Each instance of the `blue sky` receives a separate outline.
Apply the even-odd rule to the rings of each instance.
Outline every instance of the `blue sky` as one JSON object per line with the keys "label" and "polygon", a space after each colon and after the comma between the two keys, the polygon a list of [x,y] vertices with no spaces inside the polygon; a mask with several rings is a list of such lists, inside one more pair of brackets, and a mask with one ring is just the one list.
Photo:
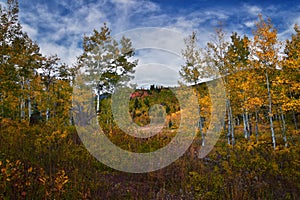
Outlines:
{"label": "blue sky", "polygon": [[[94,28],[99,29],[105,21],[111,29],[113,35],[136,28],[151,27],[158,27],[167,28],[182,33],[185,37],[194,30],[198,32],[200,45],[203,45],[210,40],[210,36],[220,20],[225,30],[229,35],[234,31],[251,36],[251,32],[254,27],[254,23],[257,19],[257,16],[260,12],[265,17],[270,17],[278,31],[279,39],[284,40],[290,37],[293,32],[293,27],[295,23],[300,24],[300,4],[297,0],[277,1],[279,0],[267,1],[233,0],[230,1],[220,0],[123,0],[32,0],[32,1],[20,0],[20,19],[24,29],[33,40],[37,41],[41,48],[41,51],[47,55],[56,54],[67,64],[71,64],[76,61],[76,57],[82,53],[80,46],[84,34],[90,34]],[[166,57],[162,52],[152,52],[151,62],[148,55],[148,61],[143,63],[163,63]],[[139,53],[141,63],[147,59],[147,57]],[[156,35],[157,39],[167,37],[162,35]],[[175,62],[168,65],[178,65],[179,62]],[[6,0],[0,0],[1,3]],[[138,74],[143,74],[142,71]]]}

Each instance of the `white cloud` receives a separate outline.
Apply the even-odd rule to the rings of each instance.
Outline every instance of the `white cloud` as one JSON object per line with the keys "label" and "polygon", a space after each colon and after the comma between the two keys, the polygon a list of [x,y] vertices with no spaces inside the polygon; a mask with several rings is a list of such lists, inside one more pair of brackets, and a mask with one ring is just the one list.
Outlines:
{"label": "white cloud", "polygon": [[[129,0],[123,0],[99,1],[91,3],[86,3],[83,1],[75,1],[74,4],[64,0],[62,1],[56,1],[58,9],[54,10],[49,7],[50,4],[42,3],[36,3],[33,7],[27,8],[26,13],[21,12],[21,21],[23,21],[25,31],[27,31],[31,38],[36,39],[40,44],[43,43],[42,49],[48,49],[43,51],[52,54],[58,54],[62,59],[66,56],[65,49],[71,48],[74,41],[78,44],[81,40],[84,34],[89,34],[95,29],[99,30],[103,26],[103,22],[107,22],[109,27],[113,30],[113,33],[117,33],[128,29],[133,21],[129,18],[133,15],[149,13],[159,10],[159,8],[156,4],[149,1]],[[65,61],[68,64],[73,64],[76,60],[76,55],[71,55],[69,50],[70,57]],[[63,9],[69,10],[68,12],[64,13]]]}
{"label": "white cloud", "polygon": [[[108,22],[108,24],[112,29],[114,34],[131,28],[133,23],[137,22],[145,26],[166,26],[188,34],[195,30],[201,24],[212,18],[223,19],[227,18],[227,16],[220,12],[193,13],[187,16],[174,17],[173,22],[169,22],[173,17],[167,14],[160,14],[150,15],[145,19],[144,14],[160,11],[160,7],[156,4],[149,1],[127,0],[113,0],[108,2],[114,5],[109,7],[106,5],[107,1],[99,1],[95,3],[85,3],[82,1],[77,1],[70,5],[67,1],[57,1],[59,5],[68,9],[72,9],[74,11],[62,17],[58,10],[52,10],[45,4],[38,3],[33,7],[31,11],[21,14],[22,18],[27,22],[24,28],[31,37],[43,42],[43,49],[47,48],[47,52],[53,54],[57,53],[60,57],[65,57],[65,53],[61,56],[62,49],[61,45],[68,49],[73,41],[80,41],[84,33],[90,34],[94,28],[99,29],[103,24],[103,22]],[[203,41],[208,39],[207,36],[209,31],[202,27],[205,33],[200,35],[205,35]],[[72,60],[69,58],[67,63],[70,64],[75,62],[75,54],[72,62],[68,61]],[[116,16],[108,16],[114,14]],[[49,48],[46,47],[49,43]],[[62,42],[65,44],[60,44]]]}
{"label": "white cloud", "polygon": [[253,28],[255,25],[256,21],[252,20],[254,21],[247,21],[243,24],[249,28]]}
{"label": "white cloud", "polygon": [[228,18],[228,15],[224,12],[226,11],[218,10],[208,10],[210,11],[205,11],[205,15],[210,18],[216,18],[220,20],[224,20]]}
{"label": "white cloud", "polygon": [[[199,43],[204,46],[209,39],[214,27],[219,20],[226,20],[228,17],[228,11],[220,10],[194,11],[186,15],[178,15],[175,13],[166,13],[161,11],[159,5],[149,1],[131,0],[113,0],[109,1],[99,1],[95,3],[85,3],[81,1],[77,1],[73,4],[68,4],[66,0],[58,2],[60,6],[73,11],[62,16],[59,10],[50,11],[46,4],[36,4],[32,11],[22,15],[22,18],[30,22],[23,28],[28,32],[30,36],[37,39],[43,53],[47,55],[52,55],[57,54],[66,64],[71,64],[76,62],[76,58],[82,51],[77,45],[84,33],[90,34],[94,28],[99,29],[103,24],[103,22],[108,22],[108,26],[112,28],[113,33],[122,33],[118,36],[124,35],[132,40],[133,46],[138,49],[144,49],[136,56],[139,60],[139,64],[136,75],[138,84],[145,84],[145,82],[152,84],[176,85],[179,79],[179,73],[180,67],[184,62],[181,56],[181,51],[185,46],[183,40],[188,35],[194,30],[198,29]],[[170,29],[162,29],[148,28],[135,30],[127,32],[122,32],[135,26],[146,26],[167,27]],[[109,7],[107,3],[113,4]],[[148,48],[147,52],[144,48]]]}
{"label": "white cloud", "polygon": [[82,49],[79,48],[75,45],[68,46],[60,45],[59,45],[55,43],[50,43],[46,41],[39,43],[41,50],[41,51],[43,54],[48,56],[53,55],[57,55],[61,58],[61,62],[68,64],[70,64],[74,63],[74,57],[78,56],[82,53]]}
{"label": "white cloud", "polygon": [[95,8],[90,8],[88,12],[88,14],[85,19],[88,24],[93,24],[94,22],[102,20],[106,18],[106,17],[99,9]]}
{"label": "white cloud", "polygon": [[292,34],[295,34],[294,27],[295,23],[296,24],[300,25],[300,14],[297,18],[293,18],[290,22],[288,27],[283,31],[279,33],[278,32],[278,37],[281,41],[285,41],[286,39],[290,39]]}
{"label": "white cloud", "polygon": [[[56,54],[61,57],[63,62],[70,64],[75,63],[77,57],[82,51],[78,45],[82,40],[83,35],[92,33],[93,29],[99,30],[105,21],[112,30],[112,34],[122,33],[133,40],[133,44],[136,48],[145,47],[151,48],[155,47],[156,51],[149,51],[138,55],[141,64],[158,63],[158,64],[176,67],[177,72],[181,61],[175,59],[173,55],[164,53],[157,50],[167,48],[180,55],[180,51],[184,46],[182,39],[178,42],[178,38],[174,35],[161,31],[151,32],[141,29],[139,33],[135,35],[123,32],[138,27],[165,27],[181,34],[185,37],[195,30],[197,30],[199,43],[202,47],[211,39],[210,35],[214,33],[214,29],[220,21],[224,22],[224,29],[229,32],[236,31],[240,33],[245,33],[245,26],[249,28],[253,27],[258,14],[269,10],[272,17],[287,16],[288,25],[285,30],[279,33],[279,37],[283,38],[293,32],[293,26],[290,22],[300,21],[298,16],[280,13],[280,16],[276,16],[280,9],[271,6],[267,8],[262,8],[258,5],[242,4],[238,7],[223,9],[224,8],[214,6],[208,9],[188,10],[184,7],[180,8],[180,12],[170,12],[161,8],[159,3],[155,3],[147,0],[105,0],[89,1],[79,0],[70,2],[69,0],[55,0],[50,3],[47,1],[41,1],[35,4],[21,2],[28,6],[21,10],[22,25],[29,35],[40,44],[42,52],[46,54]],[[170,73],[168,80],[175,80],[178,78]],[[150,73],[148,69],[141,69],[141,72]],[[151,69],[157,69],[153,64]],[[231,20],[236,19],[235,25]],[[55,9],[49,7],[54,4]]]}
{"label": "white cloud", "polygon": [[21,13],[21,20],[25,22],[22,23],[24,31],[28,32],[29,36],[35,40],[40,44],[41,50],[44,54],[52,55],[57,54],[62,60],[62,62],[65,62],[70,65],[76,62],[76,57],[81,50],[79,49],[78,44],[81,40],[84,33],[91,32],[95,28],[99,29],[103,24],[106,17],[102,11],[98,9],[98,5],[90,5],[81,7],[75,11],[68,13],[64,16],[60,15],[59,10],[52,11],[46,4],[36,4],[33,8],[25,13]]}
{"label": "white cloud", "polygon": [[261,13],[262,13],[262,9],[259,7],[255,5],[251,5],[245,4],[244,7],[245,11],[251,15],[256,16]]}
{"label": "white cloud", "polygon": [[125,10],[130,10],[136,13],[143,12],[143,13],[147,12],[151,12],[156,11],[160,9],[158,5],[150,1],[142,0],[111,0],[110,2],[114,4],[117,9],[123,9],[121,10],[127,9]]}
{"label": "white cloud", "polygon": [[113,30],[117,33],[126,30],[132,26],[133,22],[146,20],[144,19],[145,15],[154,12],[159,11],[160,9],[158,5],[150,1],[138,0],[129,0],[131,1],[123,0],[113,0],[110,2],[114,3],[114,11],[115,15],[111,21],[113,25]]}
{"label": "white cloud", "polygon": [[135,58],[139,60],[138,66],[134,75],[135,79],[132,81],[136,83],[140,86],[148,87],[152,84],[168,86],[176,86],[179,79],[179,73],[180,67],[184,62],[184,61],[181,55],[181,51],[184,47],[184,41],[185,35],[177,31],[171,29],[161,28],[153,28],[149,27],[147,28],[143,28],[135,29],[125,32],[123,32],[115,36],[117,40],[124,35],[125,36],[131,39],[133,46],[136,50],[136,54]]}
{"label": "white cloud", "polygon": [[36,40],[36,37],[38,33],[38,31],[34,28],[27,24],[22,24],[23,31],[24,31],[34,40]]}
{"label": "white cloud", "polygon": [[125,4],[132,4],[136,1],[132,0],[112,0],[113,3],[120,4],[118,3]]}
{"label": "white cloud", "polygon": [[180,32],[175,31],[170,29],[156,27],[152,28],[151,27],[147,27],[143,28],[134,29],[124,32],[120,33],[114,37],[119,38],[124,35],[129,38],[130,38],[134,47],[138,49],[153,48],[157,49],[166,50],[170,52],[175,52],[173,53],[179,55],[181,54],[181,50],[184,46],[184,41],[185,35]]}
{"label": "white cloud", "polygon": [[173,69],[169,66],[160,64],[161,63],[148,63],[150,64],[140,65],[136,68],[135,78],[132,81],[132,83],[137,83],[139,87],[144,87],[148,88],[152,84],[156,85],[171,86],[176,86],[178,85],[179,77],[178,71],[177,71]]}

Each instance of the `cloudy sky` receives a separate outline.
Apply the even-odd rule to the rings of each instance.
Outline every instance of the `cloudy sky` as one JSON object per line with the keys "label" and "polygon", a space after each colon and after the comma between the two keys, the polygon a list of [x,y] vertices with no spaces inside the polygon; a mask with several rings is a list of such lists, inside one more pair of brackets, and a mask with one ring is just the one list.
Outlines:
{"label": "cloudy sky", "polygon": [[24,29],[40,46],[43,53],[47,55],[56,54],[67,64],[75,63],[76,57],[82,53],[81,44],[83,35],[91,33],[94,28],[99,30],[105,21],[112,30],[112,35],[119,36],[123,34],[131,38],[138,51],[137,56],[141,62],[136,74],[138,77],[137,81],[140,85],[152,82],[170,85],[177,83],[178,75],[178,65],[183,62],[179,54],[183,44],[181,40],[194,30],[198,32],[200,45],[204,45],[208,41],[215,28],[221,20],[224,30],[229,34],[233,32],[250,35],[259,12],[265,17],[270,17],[278,30],[279,38],[283,41],[293,33],[293,27],[295,23],[300,24],[300,3],[296,0],[281,1],[277,0],[256,1],[244,0],[151,0],[30,0],[20,0],[20,18]]}

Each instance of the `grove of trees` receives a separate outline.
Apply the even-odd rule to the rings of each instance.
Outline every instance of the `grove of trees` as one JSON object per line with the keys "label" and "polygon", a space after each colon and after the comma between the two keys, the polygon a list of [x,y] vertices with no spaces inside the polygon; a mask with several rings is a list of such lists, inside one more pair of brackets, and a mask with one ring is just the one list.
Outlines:
{"label": "grove of trees", "polygon": [[[261,125],[269,126],[270,134],[273,148],[276,149],[276,139],[282,137],[285,147],[293,142],[298,133],[299,107],[299,82],[300,74],[298,62],[300,31],[298,25],[295,25],[295,33],[284,43],[278,40],[277,35],[277,31],[274,27],[270,19],[264,20],[260,14],[259,19],[253,32],[253,37],[252,41],[247,35],[241,36],[233,32],[228,41],[223,30],[217,28],[212,42],[207,43],[207,47],[199,48],[197,44],[197,36],[195,32],[186,40],[186,48],[183,52],[183,55],[186,59],[186,63],[181,69],[180,74],[186,82],[196,84],[203,79],[211,78],[217,76],[222,79],[226,88],[227,96],[226,100],[227,108],[226,128],[228,143],[234,146],[235,142],[235,126],[242,124],[244,135],[246,139],[251,140],[250,135],[256,135],[252,140],[259,142],[259,132],[266,131],[260,128]],[[198,90],[199,102],[205,98],[208,104],[210,100],[203,90]],[[198,125],[201,133],[202,125]],[[290,124],[287,128],[287,120]],[[216,71],[221,74],[215,74]],[[276,129],[280,127],[280,131]],[[276,127],[274,124],[276,120]]]}

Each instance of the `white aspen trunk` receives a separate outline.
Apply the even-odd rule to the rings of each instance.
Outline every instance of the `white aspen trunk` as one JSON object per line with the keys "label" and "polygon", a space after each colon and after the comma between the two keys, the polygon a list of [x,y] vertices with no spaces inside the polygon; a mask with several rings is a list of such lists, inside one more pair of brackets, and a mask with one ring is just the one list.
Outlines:
{"label": "white aspen trunk", "polygon": [[48,121],[50,117],[50,112],[48,107],[46,110],[46,121]]}
{"label": "white aspen trunk", "polygon": [[271,134],[273,146],[274,150],[276,147],[276,142],[274,128],[273,121],[272,104],[272,100],[270,88],[269,77],[268,78],[267,68],[265,72],[266,80],[268,94],[269,106],[269,116],[270,124]]}
{"label": "white aspen trunk", "polygon": [[100,111],[100,92],[101,91],[97,90],[97,94],[96,103],[96,113],[99,113]]}
{"label": "white aspen trunk", "polygon": [[25,104],[22,96],[21,95],[20,102],[20,118],[23,119],[24,119],[25,114],[24,109],[25,105],[23,104]]}
{"label": "white aspen trunk", "polygon": [[50,103],[50,93],[49,95],[50,91],[49,92],[50,89],[50,85],[49,81],[46,87],[47,97],[47,101],[46,116],[46,121],[47,123],[50,117],[50,107],[49,109]]}
{"label": "white aspen trunk", "polygon": [[22,93],[21,91],[20,102],[20,118],[23,119],[24,119],[25,115],[25,110],[24,112],[25,106],[25,102],[23,98],[24,88],[24,80],[22,80],[21,83],[21,89]]}
{"label": "white aspen trunk", "polygon": [[246,119],[246,123],[247,133],[247,139],[250,140],[250,131],[251,133],[250,129],[251,131],[249,121],[249,115],[247,111],[246,111],[245,115]]}
{"label": "white aspen trunk", "polygon": [[100,96],[98,92],[96,100],[96,112],[97,114],[100,110]]}
{"label": "white aspen trunk", "polygon": [[246,113],[245,110],[242,116],[243,116],[243,121],[244,135],[245,139],[248,139],[248,133],[247,126],[246,117]]}
{"label": "white aspen trunk", "polygon": [[48,122],[50,117],[50,111],[48,105],[49,107],[49,102],[46,109],[45,117],[46,115],[46,122]]}
{"label": "white aspen trunk", "polygon": [[[96,95],[96,114],[97,122],[96,122],[98,126],[99,124],[100,110],[100,92],[101,91],[97,90]],[[93,100],[94,102],[94,97]]]}

